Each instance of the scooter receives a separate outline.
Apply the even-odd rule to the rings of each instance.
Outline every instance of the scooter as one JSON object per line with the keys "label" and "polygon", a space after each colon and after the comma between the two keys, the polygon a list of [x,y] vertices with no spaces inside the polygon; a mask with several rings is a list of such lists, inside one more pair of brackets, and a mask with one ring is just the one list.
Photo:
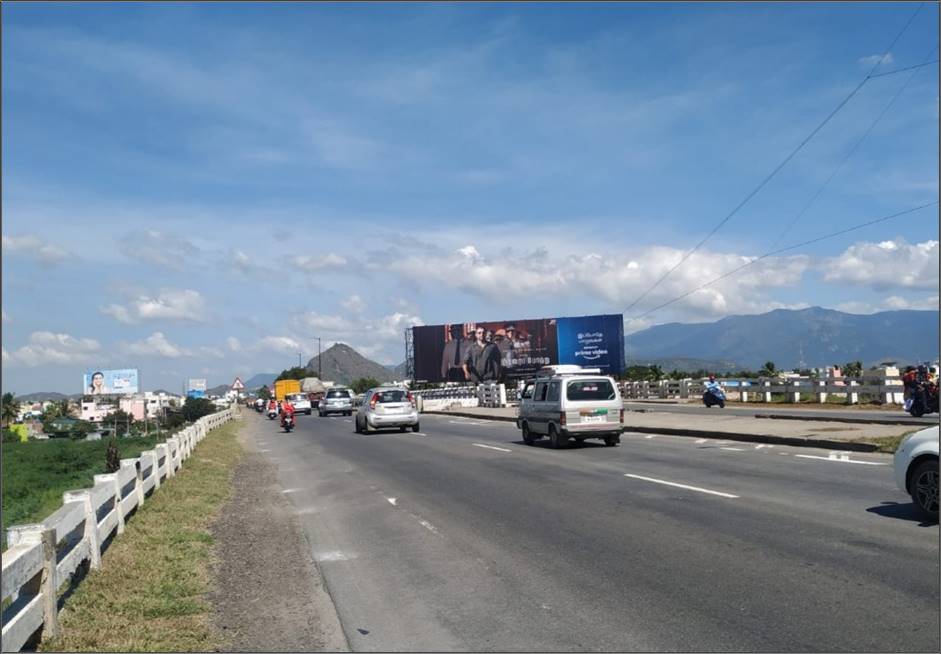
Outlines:
{"label": "scooter", "polygon": [[714,388],[707,388],[702,397],[704,405],[708,408],[710,408],[714,405],[718,405],[721,409],[725,407],[726,396],[720,387],[716,387]]}
{"label": "scooter", "polygon": [[286,433],[290,433],[294,426],[294,419],[293,415],[284,415],[282,418],[282,426]]}
{"label": "scooter", "polygon": [[268,409],[267,414],[267,416],[269,420],[273,420],[277,417],[278,413],[276,409]]}

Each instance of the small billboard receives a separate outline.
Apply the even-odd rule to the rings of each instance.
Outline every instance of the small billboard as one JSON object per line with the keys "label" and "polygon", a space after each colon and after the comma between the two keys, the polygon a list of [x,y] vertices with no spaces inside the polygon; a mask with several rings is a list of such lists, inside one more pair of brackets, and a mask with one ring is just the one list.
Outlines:
{"label": "small billboard", "polygon": [[138,369],[119,369],[115,370],[90,370],[83,375],[83,394],[93,396],[116,395],[126,395],[139,393],[139,378]]}

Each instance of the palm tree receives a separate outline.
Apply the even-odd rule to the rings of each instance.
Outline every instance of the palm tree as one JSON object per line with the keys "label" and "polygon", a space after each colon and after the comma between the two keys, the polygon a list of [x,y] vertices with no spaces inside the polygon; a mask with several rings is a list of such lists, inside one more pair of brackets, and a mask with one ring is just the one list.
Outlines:
{"label": "palm tree", "polygon": [[20,402],[15,398],[15,394],[9,392],[2,395],[0,402],[0,416],[4,425],[8,425],[13,422],[18,415],[20,410]]}
{"label": "palm tree", "polygon": [[776,372],[776,367],[773,361],[766,361],[760,371],[762,376],[774,376]]}

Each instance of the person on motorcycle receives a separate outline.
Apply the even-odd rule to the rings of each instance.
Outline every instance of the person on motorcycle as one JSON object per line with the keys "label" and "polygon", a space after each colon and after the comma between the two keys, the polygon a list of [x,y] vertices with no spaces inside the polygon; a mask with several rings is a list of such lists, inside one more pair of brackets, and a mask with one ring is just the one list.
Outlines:
{"label": "person on motorcycle", "polygon": [[910,410],[917,383],[917,376],[916,367],[909,365],[906,369],[901,378],[903,385],[904,410],[906,411]]}
{"label": "person on motorcycle", "polygon": [[286,399],[281,402],[281,423],[282,427],[284,426],[286,417],[289,416],[293,419],[295,414],[295,410],[292,403]]}
{"label": "person on motorcycle", "polygon": [[716,377],[714,374],[710,374],[707,382],[705,385],[705,390],[713,393],[717,395],[717,396],[723,394],[720,384],[716,381]]}

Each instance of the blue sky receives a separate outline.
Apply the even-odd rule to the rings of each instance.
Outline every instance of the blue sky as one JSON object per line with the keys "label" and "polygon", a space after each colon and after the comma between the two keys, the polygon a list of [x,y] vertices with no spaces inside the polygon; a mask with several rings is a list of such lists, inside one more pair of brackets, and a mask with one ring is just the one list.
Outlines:
{"label": "blue sky", "polygon": [[[916,4],[406,4],[3,4],[3,35],[3,389],[78,392],[81,372],[92,367],[139,367],[144,387],[178,389],[187,377],[208,377],[210,385],[286,367],[316,352],[314,337],[345,342],[385,364],[403,360],[403,328],[414,324],[623,311],[737,204],[861,81],[915,9]],[[713,320],[726,315],[817,305],[858,312],[903,308],[938,308],[938,215],[936,207],[770,259],[638,321],[636,316],[764,252],[938,199],[938,66],[871,80],[778,176],[701,249],[625,317],[628,332],[661,322]],[[926,4],[876,72],[891,71],[937,57],[938,5]],[[805,214],[780,241],[779,235],[904,84],[899,98]]]}

